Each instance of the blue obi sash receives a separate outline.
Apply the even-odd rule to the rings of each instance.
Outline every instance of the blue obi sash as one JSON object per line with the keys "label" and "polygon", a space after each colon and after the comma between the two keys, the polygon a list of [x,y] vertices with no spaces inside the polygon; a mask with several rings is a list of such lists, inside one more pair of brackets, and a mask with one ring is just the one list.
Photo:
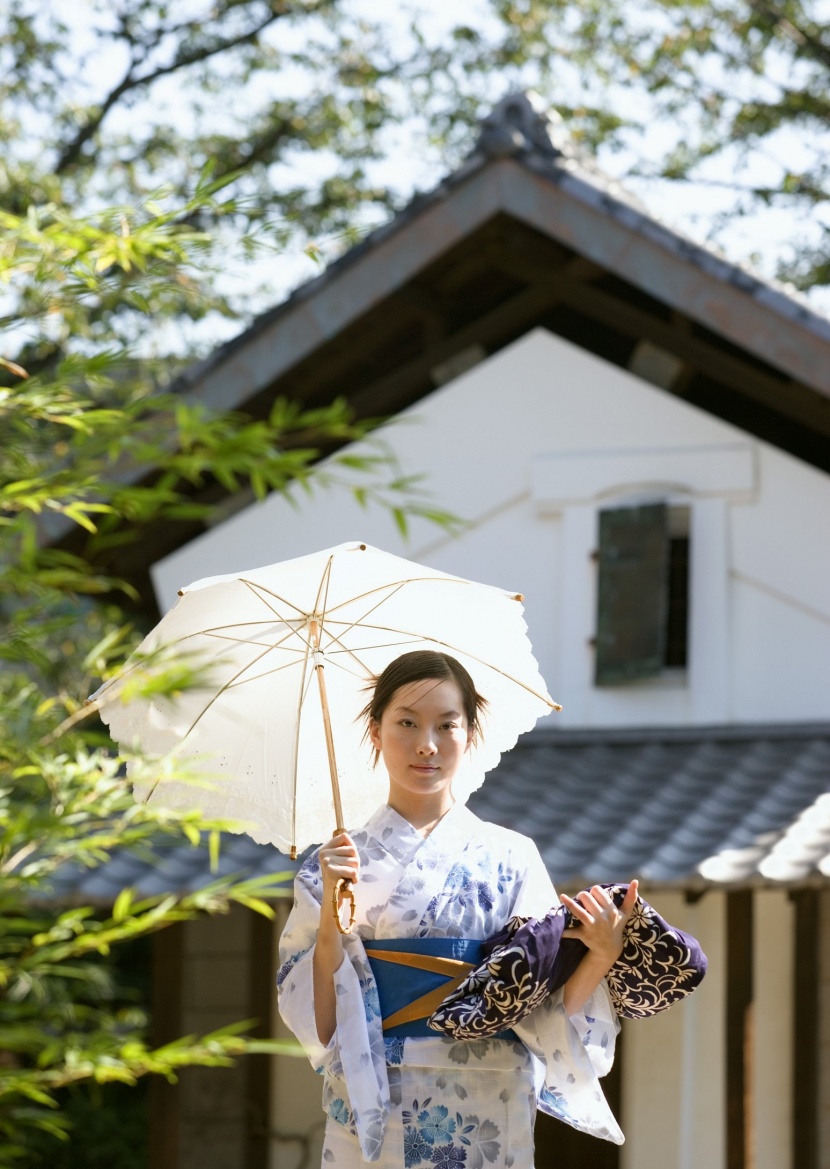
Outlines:
{"label": "blue obi sash", "polygon": [[[365,941],[365,948],[377,987],[384,1035],[390,1037],[436,1038],[440,1034],[428,1027],[427,1020],[443,1001],[480,962],[484,944],[481,940],[457,938],[409,938]],[[511,1030],[497,1033],[493,1038],[514,1040],[518,1037]]]}

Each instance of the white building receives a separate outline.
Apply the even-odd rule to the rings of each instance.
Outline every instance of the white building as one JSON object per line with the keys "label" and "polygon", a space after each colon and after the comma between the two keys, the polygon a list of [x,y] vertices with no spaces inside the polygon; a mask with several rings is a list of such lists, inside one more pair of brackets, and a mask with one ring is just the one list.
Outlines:
{"label": "white building", "polygon": [[[383,435],[406,473],[422,473],[436,503],[466,521],[459,536],[417,519],[405,543],[387,511],[361,508],[344,490],[321,491],[295,509],[282,498],[227,500],[223,522],[180,546],[165,532],[151,576],[161,610],[189,580],[288,558],[355,538],[451,572],[523,592],[530,637],[551,692],[565,707],[507,757],[474,799],[475,810],[534,835],[559,885],[572,892],[587,880],[642,877],[645,894],[669,919],[699,936],[711,961],[707,980],[689,1003],[655,1020],[625,1025],[612,1096],[628,1141],[621,1149],[572,1135],[555,1121],[539,1127],[537,1163],[612,1169],[817,1169],[830,1163],[830,406],[830,324],[790,297],[659,225],[569,148],[525,96],[505,99],[485,123],[478,149],[458,172],[191,374],[180,389],[214,404],[259,410],[280,393],[314,404],[345,392],[360,413],[396,415]],[[317,1080],[303,1062],[284,1056],[251,1072],[193,1074],[167,1108],[155,1168],[216,1165],[292,1169],[314,1162],[322,1121]],[[189,925],[161,964],[183,962],[183,993],[169,1026],[189,1030],[221,1018],[274,1014],[272,932],[241,919]],[[236,855],[273,868],[272,858],[240,840]]]}

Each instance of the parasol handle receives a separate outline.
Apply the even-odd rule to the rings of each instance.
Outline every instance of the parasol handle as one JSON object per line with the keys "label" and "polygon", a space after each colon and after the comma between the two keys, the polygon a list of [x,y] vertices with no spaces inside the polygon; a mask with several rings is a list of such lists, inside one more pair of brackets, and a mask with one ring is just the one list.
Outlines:
{"label": "parasol handle", "polygon": [[[340,932],[345,935],[351,933],[356,918],[356,905],[354,895],[348,879],[342,877],[337,883],[334,890],[332,900],[332,906],[334,918]],[[349,902],[349,921],[347,927],[342,924],[340,898]]]}
{"label": "parasol handle", "polygon": [[[345,831],[343,824],[344,819],[340,794],[334,746],[325,680],[323,655],[319,648],[319,635],[317,621],[311,623],[311,633],[315,643],[315,671],[318,683],[329,767],[336,823],[336,834]],[[332,905],[334,915],[339,931],[343,934],[350,934],[354,924],[356,907],[353,893],[348,880],[342,878],[337,884],[334,891]],[[350,903],[349,924],[344,927],[340,914],[340,897]]]}

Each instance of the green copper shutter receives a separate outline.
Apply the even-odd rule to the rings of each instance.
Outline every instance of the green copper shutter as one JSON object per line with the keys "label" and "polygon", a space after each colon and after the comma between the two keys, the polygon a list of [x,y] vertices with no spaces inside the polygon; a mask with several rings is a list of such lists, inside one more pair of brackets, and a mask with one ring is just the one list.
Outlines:
{"label": "green copper shutter", "polygon": [[664,503],[647,506],[601,511],[599,515],[599,567],[595,678],[596,685],[611,685],[659,674],[664,666],[669,549],[668,512]]}

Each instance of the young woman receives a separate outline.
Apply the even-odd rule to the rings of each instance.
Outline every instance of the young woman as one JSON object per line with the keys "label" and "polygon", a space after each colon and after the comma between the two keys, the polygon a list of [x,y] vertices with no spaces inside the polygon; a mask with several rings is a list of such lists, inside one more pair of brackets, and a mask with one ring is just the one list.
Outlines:
{"label": "young woman", "polygon": [[[280,1011],[324,1079],[323,1106],[328,1115],[322,1163],[351,1169],[366,1161],[396,1169],[430,1165],[439,1169],[532,1168],[533,1126],[537,1107],[597,1136],[621,1143],[622,1136],[596,1080],[610,1069],[618,1023],[602,979],[621,953],[624,924],[636,898],[636,881],[619,910],[600,886],[581,895],[582,904],[562,896],[575,918],[587,953],[565,986],[503,1037],[458,1042],[416,1023],[384,1032],[376,982],[367,952],[389,939],[408,939],[407,947],[435,950],[433,939],[488,939],[514,915],[541,917],[559,902],[535,844],[524,836],[481,820],[453,799],[452,780],[477,734],[485,703],[466,670],[449,655],[420,650],[395,659],[379,677],[366,711],[369,741],[389,773],[389,799],[360,830],[336,835],[306,860],[296,878],[294,906],[281,941]],[[339,879],[359,886],[356,932],[341,935],[331,910]]]}

